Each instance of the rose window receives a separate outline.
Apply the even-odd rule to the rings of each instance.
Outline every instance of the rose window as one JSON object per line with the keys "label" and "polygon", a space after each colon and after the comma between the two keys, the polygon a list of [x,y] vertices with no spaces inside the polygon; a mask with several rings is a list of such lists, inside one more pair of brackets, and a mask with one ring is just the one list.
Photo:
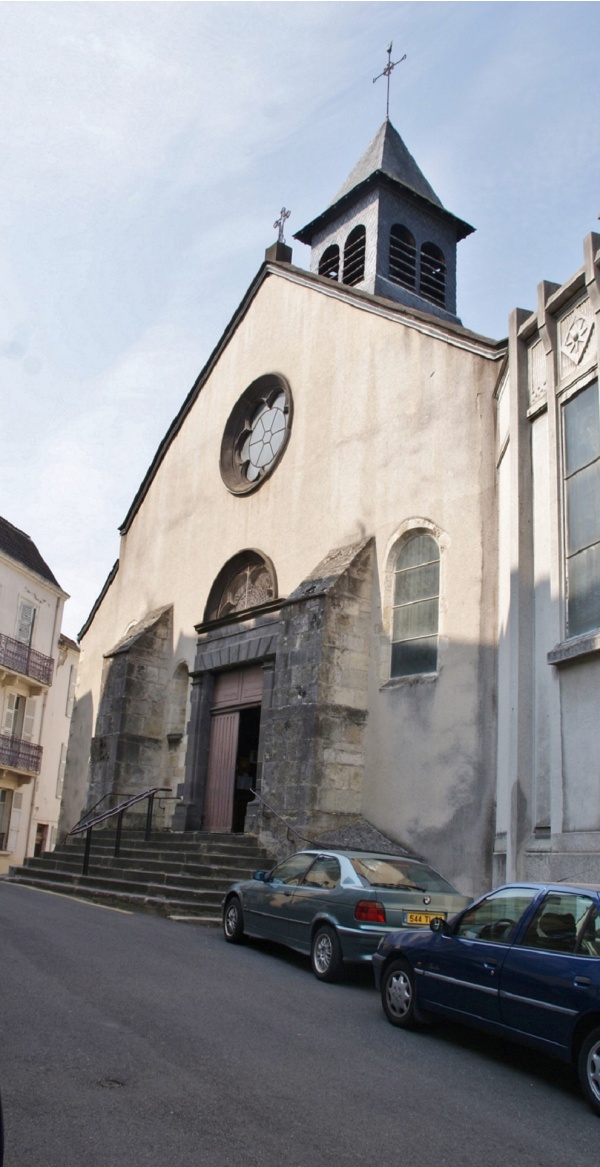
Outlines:
{"label": "rose window", "polygon": [[284,452],[290,433],[292,417],[292,398],[288,382],[279,374],[267,374],[254,381],[237,401],[228,420],[223,437],[221,448],[220,470],[224,483],[233,494],[244,494],[256,489],[272,471]]}
{"label": "rose window", "polygon": [[240,455],[248,481],[253,482],[258,478],[260,472],[273,462],[284,440],[286,428],[285,394],[281,393],[270,408],[265,402],[260,405],[253,418],[251,431],[243,445]]}

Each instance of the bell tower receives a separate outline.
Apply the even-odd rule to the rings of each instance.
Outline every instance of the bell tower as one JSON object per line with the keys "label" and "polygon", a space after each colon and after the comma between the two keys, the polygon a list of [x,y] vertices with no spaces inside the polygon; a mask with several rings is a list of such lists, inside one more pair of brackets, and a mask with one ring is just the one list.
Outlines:
{"label": "bell tower", "polygon": [[295,234],[295,238],[311,247],[311,270],[326,277],[448,320],[456,321],[456,251],[458,242],[475,229],[445,209],[390,121],[387,117],[378,132],[327,209]]}

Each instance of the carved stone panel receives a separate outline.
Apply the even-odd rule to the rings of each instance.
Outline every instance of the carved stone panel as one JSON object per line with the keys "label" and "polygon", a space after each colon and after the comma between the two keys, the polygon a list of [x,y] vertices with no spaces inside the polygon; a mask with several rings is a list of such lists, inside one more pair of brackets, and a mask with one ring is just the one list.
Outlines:
{"label": "carved stone panel", "polygon": [[559,349],[559,375],[561,380],[568,377],[583,363],[591,359],[592,355],[591,341],[593,336],[595,325],[593,312],[589,299],[585,298],[576,305],[570,308],[559,321],[558,337]]}
{"label": "carved stone panel", "polygon": [[546,400],[547,391],[546,376],[546,359],[544,347],[542,340],[536,340],[528,349],[528,395],[530,408]]}

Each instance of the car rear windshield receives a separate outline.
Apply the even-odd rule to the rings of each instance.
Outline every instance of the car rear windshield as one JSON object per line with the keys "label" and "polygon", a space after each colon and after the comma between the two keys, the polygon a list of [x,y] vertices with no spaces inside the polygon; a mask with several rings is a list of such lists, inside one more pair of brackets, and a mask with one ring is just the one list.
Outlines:
{"label": "car rear windshield", "polygon": [[393,857],[388,858],[365,856],[351,858],[351,863],[357,874],[370,886],[382,888],[417,890],[456,894],[455,889],[435,871],[424,864],[417,864],[409,860]]}

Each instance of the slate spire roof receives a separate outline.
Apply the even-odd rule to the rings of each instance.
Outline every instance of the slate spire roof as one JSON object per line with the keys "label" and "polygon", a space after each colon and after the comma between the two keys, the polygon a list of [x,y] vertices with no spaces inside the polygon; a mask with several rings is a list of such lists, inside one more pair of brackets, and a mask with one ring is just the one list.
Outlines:
{"label": "slate spire roof", "polygon": [[0,552],[24,566],[60,589],[58,582],[36,547],[29,535],[14,526],[5,519],[0,516]]}
{"label": "slate spire roof", "polygon": [[472,233],[474,228],[447,210],[423,174],[398,133],[390,121],[386,119],[327,209],[296,233],[293,237],[310,246],[314,237],[318,234],[370,189],[385,187],[393,189],[398,196],[420,203],[421,207],[453,224],[457,242]]}
{"label": "slate spire roof", "polygon": [[378,171],[401,183],[439,207],[443,207],[441,201],[425,178],[413,157],[408,150],[399,134],[390,121],[386,120],[355,166],[330,205],[333,205],[357,186]]}

